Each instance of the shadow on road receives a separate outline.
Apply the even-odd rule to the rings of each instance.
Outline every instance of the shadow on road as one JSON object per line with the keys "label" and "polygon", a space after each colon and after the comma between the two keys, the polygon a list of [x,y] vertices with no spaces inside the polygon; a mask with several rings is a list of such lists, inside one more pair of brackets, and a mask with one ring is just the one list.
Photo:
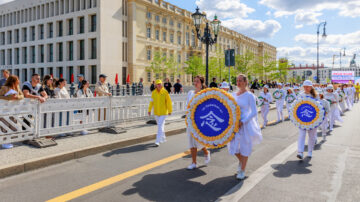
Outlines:
{"label": "shadow on road", "polygon": [[150,144],[145,144],[137,145],[129,147],[113,150],[109,152],[103,154],[103,156],[108,157],[110,157],[114,155],[124,154],[136,152],[147,150],[150,148],[153,148],[154,144],[152,143],[148,143]]}
{"label": "shadow on road", "polygon": [[309,169],[307,168],[311,166],[310,161],[312,159],[306,158],[304,160],[298,161],[300,160],[288,161],[284,164],[275,164],[271,166],[276,170],[273,174],[276,177],[282,178],[289,177],[295,174],[309,174],[313,172]]}
{"label": "shadow on road", "polygon": [[122,195],[130,195],[137,194],[148,201],[158,201],[162,202],[175,201],[189,201],[187,202],[196,201],[215,201],[233,187],[240,182],[235,179],[235,176],[230,176],[216,179],[204,184],[195,179],[207,175],[204,171],[200,169],[189,171],[185,169],[180,169],[172,171],[166,173],[152,174],[144,176],[141,180],[133,184],[133,188],[125,191]]}

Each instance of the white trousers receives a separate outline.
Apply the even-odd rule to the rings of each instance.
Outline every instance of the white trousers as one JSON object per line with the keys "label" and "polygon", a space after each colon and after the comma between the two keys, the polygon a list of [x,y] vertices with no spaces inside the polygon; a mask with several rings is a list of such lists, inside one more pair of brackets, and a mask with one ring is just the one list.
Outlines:
{"label": "white trousers", "polygon": [[327,132],[328,124],[328,115],[326,115],[324,120],[322,124],[321,125],[322,136],[326,136]]}
{"label": "white trousers", "polygon": [[284,120],[283,111],[284,100],[277,100],[276,103],[277,113],[278,121]]}
{"label": "white trousers", "polygon": [[264,122],[263,125],[266,126],[268,122],[267,116],[269,112],[269,105],[263,104],[265,105],[261,106],[261,114]]}
{"label": "white trousers", "polygon": [[346,102],[349,110],[352,108],[351,99],[349,95],[346,99]]}
{"label": "white trousers", "polygon": [[305,142],[306,135],[308,132],[308,152],[312,152],[314,148],[315,143],[317,136],[317,128],[314,128],[316,129],[305,131],[307,130],[299,129],[298,146],[298,152],[304,152]]}
{"label": "white trousers", "polygon": [[156,138],[156,143],[159,143],[165,141],[166,138],[164,128],[165,124],[165,120],[166,116],[164,115],[162,116],[155,116],[156,121],[158,126],[158,130]]}

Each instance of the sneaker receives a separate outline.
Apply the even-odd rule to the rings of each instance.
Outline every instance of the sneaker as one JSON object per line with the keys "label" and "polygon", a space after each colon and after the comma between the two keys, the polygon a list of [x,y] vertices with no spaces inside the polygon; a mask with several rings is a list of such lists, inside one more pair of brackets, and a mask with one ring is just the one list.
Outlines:
{"label": "sneaker", "polygon": [[164,143],[168,141],[164,138],[160,141],[160,143]]}
{"label": "sneaker", "polygon": [[90,133],[86,130],[82,130],[84,131],[81,131],[81,135],[86,135]]}
{"label": "sneaker", "polygon": [[2,148],[5,149],[9,149],[13,148],[13,144],[2,144]]}
{"label": "sneaker", "polygon": [[299,152],[298,151],[297,158],[302,159],[303,159],[303,153]]}
{"label": "sneaker", "polygon": [[190,164],[187,168],[187,170],[192,170],[196,168],[198,166],[194,163]]}
{"label": "sneaker", "polygon": [[310,158],[312,158],[312,151],[308,152],[308,153],[307,157]]}
{"label": "sneaker", "polygon": [[155,147],[159,147],[160,145],[161,144],[157,142],[155,143],[154,144]]}
{"label": "sneaker", "polygon": [[323,137],[323,141],[326,141],[326,134],[321,137]]}
{"label": "sneaker", "polygon": [[241,173],[242,169],[241,168],[242,166],[240,162],[238,165],[237,174]]}
{"label": "sneaker", "polygon": [[208,153],[205,157],[205,164],[206,166],[209,162],[210,164],[211,158],[210,151],[208,151]]}
{"label": "sneaker", "polygon": [[239,171],[241,172],[237,174],[236,178],[239,180],[241,180],[245,179],[245,171]]}

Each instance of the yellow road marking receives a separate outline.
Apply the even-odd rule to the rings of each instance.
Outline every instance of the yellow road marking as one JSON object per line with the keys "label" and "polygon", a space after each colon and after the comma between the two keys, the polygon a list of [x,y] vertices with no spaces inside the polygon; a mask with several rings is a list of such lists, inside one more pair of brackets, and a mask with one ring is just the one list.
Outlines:
{"label": "yellow road marking", "polygon": [[79,197],[89,193],[100,189],[113,184],[121,181],[128,178],[144,172],[154,168],[168,163],[181,158],[190,154],[189,152],[183,152],[163,159],[143,166],[118,175],[101,181],[93,184],[65,194],[49,200],[46,202],[59,202],[68,201]]}
{"label": "yellow road marking", "polygon": [[[76,190],[57,197],[49,200],[46,202],[62,202],[71,200],[82,196],[95,191],[111,185],[131,177],[147,171],[162,165],[164,165],[171,162],[181,158],[190,154],[187,150],[186,152],[180,153],[160,160],[140,167],[134,169],[107,179],[101,181],[85,187]],[[272,121],[267,124],[271,124],[276,123],[276,121]],[[289,117],[285,117],[285,119],[287,118]]]}

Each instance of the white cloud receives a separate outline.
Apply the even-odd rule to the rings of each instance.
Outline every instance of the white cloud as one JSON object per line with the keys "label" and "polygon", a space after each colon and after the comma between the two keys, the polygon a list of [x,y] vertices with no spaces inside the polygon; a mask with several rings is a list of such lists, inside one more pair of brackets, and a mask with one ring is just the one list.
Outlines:
{"label": "white cloud", "polygon": [[318,17],[322,15],[322,11],[327,10],[339,10],[338,14],[341,16],[350,17],[360,17],[360,12],[358,12],[360,8],[360,0],[261,0],[260,3],[270,8],[274,9],[274,16],[277,18],[282,17],[286,17],[294,15],[295,21],[295,27],[300,29],[301,25],[311,25],[319,23]]}
{"label": "white cloud", "polygon": [[[281,29],[280,23],[274,20],[270,20],[260,21],[262,20],[249,19],[248,15],[256,11],[252,8],[241,2],[241,0],[197,0],[196,3],[200,8],[201,10],[206,12],[209,20],[216,14],[222,22],[224,26],[249,36],[252,37],[266,38],[271,37]],[[266,15],[271,16],[270,10]]]}
{"label": "white cloud", "polygon": [[3,4],[13,1],[14,0],[0,0],[0,5]]}
{"label": "white cloud", "polygon": [[[350,33],[346,34],[344,34],[328,35],[326,39],[321,40],[321,44],[325,45],[326,46],[353,47],[359,47],[360,45],[360,31]],[[317,35],[315,34],[300,34],[295,36],[295,41],[304,43],[306,45],[312,45],[316,44],[317,40]]]}

